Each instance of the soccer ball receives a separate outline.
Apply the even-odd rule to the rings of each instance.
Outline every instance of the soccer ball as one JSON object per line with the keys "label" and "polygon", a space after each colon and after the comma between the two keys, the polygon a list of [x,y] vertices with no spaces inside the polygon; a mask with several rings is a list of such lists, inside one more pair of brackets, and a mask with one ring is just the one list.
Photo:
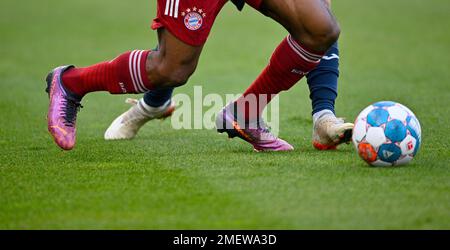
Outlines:
{"label": "soccer ball", "polygon": [[408,164],[418,152],[421,144],[421,127],[419,121],[410,109],[401,104],[389,101],[383,101],[371,105],[363,110],[356,119],[352,137],[353,143],[359,155],[369,164],[376,167],[402,165]]}

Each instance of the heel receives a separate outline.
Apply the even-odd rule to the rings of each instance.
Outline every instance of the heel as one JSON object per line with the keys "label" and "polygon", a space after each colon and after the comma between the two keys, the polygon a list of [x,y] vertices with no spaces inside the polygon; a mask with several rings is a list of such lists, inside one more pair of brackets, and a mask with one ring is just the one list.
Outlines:
{"label": "heel", "polygon": [[47,92],[49,96],[50,92],[50,89],[53,77],[53,71],[51,71],[46,77],[45,81],[46,81],[47,86],[45,90],[46,94]]}
{"label": "heel", "polygon": [[229,139],[232,139],[236,137],[240,137],[240,136],[235,130],[227,129],[217,129],[217,132],[221,134],[225,133],[227,134]]}

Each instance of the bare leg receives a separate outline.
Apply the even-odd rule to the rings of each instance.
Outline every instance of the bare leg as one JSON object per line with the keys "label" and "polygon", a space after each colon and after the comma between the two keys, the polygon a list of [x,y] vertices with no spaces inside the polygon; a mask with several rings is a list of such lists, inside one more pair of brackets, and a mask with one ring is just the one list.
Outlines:
{"label": "bare leg", "polygon": [[196,47],[188,45],[179,40],[165,29],[158,30],[159,44],[159,49],[149,54],[146,65],[147,76],[149,80],[155,88],[161,88],[176,87],[184,85],[196,69],[203,46]]}
{"label": "bare leg", "polygon": [[325,52],[338,39],[340,32],[339,25],[329,9],[329,2],[325,0],[286,0],[282,1],[276,0],[263,0],[261,7],[261,12],[275,20],[288,30],[295,40],[305,46],[305,47],[317,52]]}

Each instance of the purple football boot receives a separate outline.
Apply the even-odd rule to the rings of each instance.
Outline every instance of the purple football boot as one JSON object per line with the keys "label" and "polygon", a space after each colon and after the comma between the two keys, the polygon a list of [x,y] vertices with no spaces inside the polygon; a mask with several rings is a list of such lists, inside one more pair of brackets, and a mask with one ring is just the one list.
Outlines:
{"label": "purple football boot", "polygon": [[270,132],[269,128],[265,124],[261,117],[258,126],[240,126],[238,122],[233,113],[232,109],[234,102],[221,110],[218,114],[216,120],[216,128],[219,133],[228,133],[229,138],[233,138],[238,137],[248,142],[253,145],[254,149],[258,152],[267,151],[290,151],[294,150],[293,146],[283,140],[278,138]]}
{"label": "purple football boot", "polygon": [[73,67],[74,66],[63,66],[55,69],[49,73],[46,79],[47,85],[46,91],[49,95],[50,102],[47,119],[48,119],[48,129],[54,140],[58,146],[65,150],[72,150],[76,141],[76,119],[78,111],[82,107],[80,103],[81,98],[71,92],[63,86],[62,75],[65,71]]}

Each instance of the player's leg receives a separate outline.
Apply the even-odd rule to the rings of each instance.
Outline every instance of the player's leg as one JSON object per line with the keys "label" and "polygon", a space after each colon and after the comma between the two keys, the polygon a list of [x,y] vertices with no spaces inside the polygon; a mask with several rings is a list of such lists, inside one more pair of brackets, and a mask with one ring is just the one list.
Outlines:
{"label": "player's leg", "polygon": [[282,1],[276,0],[262,0],[259,11],[275,20],[283,26],[295,40],[299,44],[313,53],[324,54],[338,38],[340,33],[340,28],[334,16],[331,12],[328,2],[325,0],[286,0]]}
{"label": "player's leg", "polygon": [[282,91],[288,90],[309,72],[316,67],[327,50],[337,39],[339,35],[339,27],[325,2],[317,0],[288,0],[284,1],[272,0],[247,0],[249,4],[281,24],[289,31],[290,35],[282,41],[273,54],[268,65],[254,82],[236,102],[226,107],[218,116],[217,123],[219,132],[226,132],[231,136],[237,136],[251,143],[258,150],[281,151],[294,149],[288,143],[270,134],[265,127],[260,114],[273,97]]}
{"label": "player's leg", "polygon": [[137,93],[143,93],[149,90],[156,89],[175,87],[185,84],[189,77],[194,71],[197,65],[200,54],[203,46],[192,46],[182,42],[164,29],[160,29],[159,33],[160,39],[159,51],[139,50],[124,53],[111,61],[103,62],[86,68],[77,68],[70,66],[58,67],[47,76],[47,92],[49,93],[50,101],[48,116],[48,128],[56,143],[65,150],[71,150],[75,146],[76,124],[76,118],[82,97],[90,92],[101,91],[108,91],[112,94]]}
{"label": "player's leg", "polygon": [[144,100],[145,104],[151,107],[155,108],[163,106],[168,103],[171,99],[174,91],[174,88],[167,88],[163,89],[159,89],[146,92],[143,97],[143,102]]}
{"label": "player's leg", "polygon": [[[182,1],[162,1],[158,2],[158,16],[154,21],[152,28],[157,29],[165,28],[167,32],[172,34],[185,43],[194,46],[203,46],[213,25],[215,19],[218,14],[227,0],[184,0]],[[171,97],[174,89],[171,86],[153,90],[146,92],[143,98],[139,100],[126,100],[134,105],[127,111],[116,118],[106,131],[104,136],[106,140],[131,139],[135,137],[142,126],[151,120],[165,118],[171,115],[174,109]],[[169,50],[176,55],[184,53],[181,51]],[[159,43],[164,47],[164,41]],[[194,60],[187,60],[188,64]],[[168,44],[166,47],[173,47]]]}
{"label": "player's leg", "polygon": [[99,91],[108,91],[112,94],[143,93],[150,90],[182,86],[186,83],[191,74],[195,71],[203,46],[192,46],[182,42],[165,29],[158,29],[159,45],[159,50],[137,50],[123,53],[111,61],[104,62],[91,66],[83,68],[70,68],[65,71],[62,77],[65,86],[72,92],[81,98],[88,93]]}
{"label": "player's leg", "polygon": [[327,52],[318,66],[307,75],[307,80],[310,91],[310,98],[312,102],[313,128],[313,144],[316,149],[323,150],[336,149],[337,145],[348,142],[350,140],[353,127],[353,123],[345,123],[344,120],[335,116],[335,101],[337,97],[338,89],[339,65],[339,50],[338,45],[336,42]]}
{"label": "player's leg", "polygon": [[[128,99],[125,101],[133,106],[116,118],[107,129],[104,134],[105,140],[114,140],[133,139],[137,134],[141,127],[151,120],[160,119],[164,119],[172,115],[175,107],[171,100],[174,87],[166,87],[147,91],[144,95],[144,97],[138,100],[134,99]],[[160,36],[159,43],[164,45],[164,33],[170,33],[161,29],[159,30]],[[161,49],[158,48],[154,51]],[[167,47],[166,43],[165,47]]]}
{"label": "player's leg", "polygon": [[[174,109],[174,107],[171,101],[172,96],[175,88],[173,87],[162,88],[148,91],[144,94],[143,98],[139,100],[146,109],[146,111],[149,111],[147,115],[151,118],[160,118],[159,114],[165,114],[171,115],[171,114]],[[116,138],[106,138],[106,135],[104,139],[118,139]],[[165,119],[165,115],[161,116]],[[158,48],[154,49],[158,51]]]}

